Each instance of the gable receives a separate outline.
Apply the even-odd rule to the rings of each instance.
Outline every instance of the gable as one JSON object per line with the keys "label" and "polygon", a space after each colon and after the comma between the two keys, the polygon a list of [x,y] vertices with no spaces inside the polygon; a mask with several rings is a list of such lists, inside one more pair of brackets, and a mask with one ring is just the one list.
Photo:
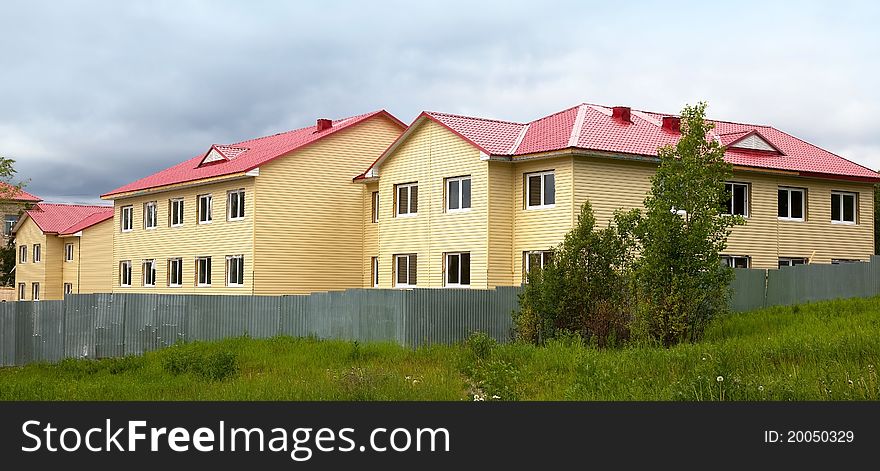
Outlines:
{"label": "gable", "polygon": [[777,149],[755,132],[731,144],[729,147],[734,148],[772,152],[778,152]]}
{"label": "gable", "polygon": [[201,162],[202,165],[213,162],[221,161],[225,161],[227,160],[216,148],[212,148]]}
{"label": "gable", "polygon": [[375,172],[374,176],[381,176],[384,168],[394,167],[399,168],[428,166],[430,160],[436,160],[430,165],[437,165],[439,161],[446,160],[450,154],[471,158],[476,162],[480,160],[481,151],[469,141],[441,124],[429,119],[425,119],[409,130],[409,135],[400,142],[397,142],[395,148],[383,156],[381,161],[370,170]]}

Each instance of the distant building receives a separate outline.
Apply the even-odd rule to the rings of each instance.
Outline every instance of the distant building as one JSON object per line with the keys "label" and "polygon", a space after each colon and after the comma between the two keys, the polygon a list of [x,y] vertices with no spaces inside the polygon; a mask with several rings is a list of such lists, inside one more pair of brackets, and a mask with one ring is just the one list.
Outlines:
{"label": "distant building", "polygon": [[65,294],[81,294],[111,291],[112,279],[113,208],[109,206],[95,206],[40,203],[26,211],[13,228],[16,240],[15,299],[23,301],[54,300],[63,299]]}
{"label": "distant building", "polygon": [[12,229],[18,221],[22,212],[37,203],[41,201],[41,199],[20,189],[14,187],[4,182],[0,182],[0,215],[4,217],[3,236],[2,244],[6,245],[12,236]]}

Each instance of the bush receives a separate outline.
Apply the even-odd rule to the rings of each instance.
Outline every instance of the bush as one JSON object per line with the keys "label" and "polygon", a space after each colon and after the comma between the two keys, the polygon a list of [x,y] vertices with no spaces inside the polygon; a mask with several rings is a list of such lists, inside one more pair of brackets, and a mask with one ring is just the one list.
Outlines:
{"label": "bush", "polygon": [[161,352],[164,358],[162,364],[164,370],[169,373],[175,375],[190,373],[208,380],[220,381],[234,375],[237,371],[237,362],[236,355],[232,352],[223,350],[212,352],[206,352],[191,345],[174,345]]}

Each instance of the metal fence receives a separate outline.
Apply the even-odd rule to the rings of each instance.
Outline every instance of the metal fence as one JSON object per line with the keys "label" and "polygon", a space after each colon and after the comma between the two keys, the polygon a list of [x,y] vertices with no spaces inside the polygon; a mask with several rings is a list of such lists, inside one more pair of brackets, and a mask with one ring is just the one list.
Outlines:
{"label": "metal fence", "polygon": [[[237,296],[110,294],[68,295],[64,301],[16,302],[0,303],[0,366],[21,365],[34,362],[56,362],[66,357],[100,358],[139,354],[171,345],[178,341],[213,340],[243,335],[264,338],[280,335],[334,338],[363,341],[387,341],[409,346],[460,341],[473,331],[482,331],[501,341],[509,340],[512,327],[511,312],[518,308],[519,287],[504,287],[491,290],[441,290],[431,289],[397,290],[358,289],[287,296]],[[784,305],[838,298],[875,296],[880,293],[880,257],[873,257],[871,262],[834,265],[803,265],[776,270],[738,269],[731,285],[731,310],[746,311],[774,305]]]}

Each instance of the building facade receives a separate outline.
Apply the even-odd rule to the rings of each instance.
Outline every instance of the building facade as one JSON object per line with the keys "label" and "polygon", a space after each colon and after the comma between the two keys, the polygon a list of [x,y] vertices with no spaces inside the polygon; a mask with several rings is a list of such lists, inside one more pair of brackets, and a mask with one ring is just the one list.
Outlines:
{"label": "building facade", "polygon": [[315,126],[228,145],[213,145],[206,153],[101,196],[113,201],[116,221],[113,233],[113,292],[271,295],[342,289],[361,286],[363,249],[361,188],[351,185],[351,178],[376,159],[405,129],[405,125],[384,110],[340,120],[318,120]]}
{"label": "building facade", "polygon": [[[575,222],[581,205],[589,199],[600,227],[609,223],[615,210],[641,207],[657,167],[657,147],[676,143],[680,135],[678,117],[615,107],[583,104],[529,123],[516,123],[429,112],[422,113],[405,132],[368,170],[353,180],[363,187],[364,269],[363,286],[394,287],[458,287],[481,288],[520,284],[530,267],[545,263]],[[879,174],[770,127],[717,121],[711,137],[725,147],[725,158],[735,169],[727,186],[731,196],[728,212],[744,216],[747,224],[734,228],[723,260],[736,267],[773,268],[804,263],[840,263],[868,259],[873,252],[873,186]]]}
{"label": "building facade", "polygon": [[23,301],[55,300],[62,299],[65,294],[84,294],[110,291],[112,279],[109,269],[112,262],[112,246],[113,208],[105,206],[69,205],[40,203],[25,212],[14,228],[16,246],[15,299]]}

